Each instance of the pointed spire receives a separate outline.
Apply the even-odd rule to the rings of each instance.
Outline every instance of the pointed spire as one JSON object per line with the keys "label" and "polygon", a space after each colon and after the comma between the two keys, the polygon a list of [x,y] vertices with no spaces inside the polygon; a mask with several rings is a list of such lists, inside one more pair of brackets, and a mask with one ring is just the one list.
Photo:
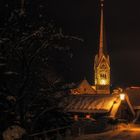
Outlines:
{"label": "pointed spire", "polygon": [[103,26],[103,10],[104,4],[104,0],[100,0],[101,6],[101,11],[100,24],[100,34],[99,47],[99,57],[100,59],[103,54],[103,43],[104,45],[103,41],[104,37],[103,29],[104,31]]}

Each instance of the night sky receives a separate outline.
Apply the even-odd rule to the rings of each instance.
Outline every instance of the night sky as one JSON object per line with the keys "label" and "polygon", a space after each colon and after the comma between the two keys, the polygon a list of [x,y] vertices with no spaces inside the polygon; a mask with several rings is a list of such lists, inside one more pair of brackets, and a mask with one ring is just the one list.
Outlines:
{"label": "night sky", "polygon": [[[93,69],[94,57],[98,50],[99,32],[99,27],[100,9],[98,0],[26,0],[26,10],[31,14],[34,19],[42,14],[46,20],[52,19],[58,26],[62,27],[63,32],[66,34],[73,35],[84,39],[84,44],[81,49],[75,49],[75,56],[73,60],[72,72],[66,74],[68,75],[67,79],[71,78],[71,81],[80,80],[86,77],[91,84],[93,80]],[[104,12],[105,16],[105,23],[107,43],[107,49],[110,56],[111,66],[111,80],[113,86],[121,86],[140,85],[140,4],[139,0],[132,1],[128,0],[105,0]],[[18,9],[20,6],[20,0],[3,0],[1,11],[1,23],[4,22],[6,16],[14,9]]]}

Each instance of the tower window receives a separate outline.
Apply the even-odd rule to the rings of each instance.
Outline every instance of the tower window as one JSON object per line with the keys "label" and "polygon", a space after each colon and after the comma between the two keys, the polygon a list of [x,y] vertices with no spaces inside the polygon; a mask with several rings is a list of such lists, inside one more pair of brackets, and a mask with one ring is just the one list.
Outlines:
{"label": "tower window", "polygon": [[106,79],[106,77],[107,79],[106,74],[100,74],[100,77]]}

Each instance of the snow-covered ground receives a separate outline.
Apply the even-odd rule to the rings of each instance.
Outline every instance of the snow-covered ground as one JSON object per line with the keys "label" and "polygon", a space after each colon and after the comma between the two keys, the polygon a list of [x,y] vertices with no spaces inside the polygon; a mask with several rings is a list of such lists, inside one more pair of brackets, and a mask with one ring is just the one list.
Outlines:
{"label": "snow-covered ground", "polygon": [[80,136],[74,139],[77,140],[140,140],[140,125],[127,125],[129,126],[123,125],[119,125],[118,128],[115,129],[110,131],[98,134],[93,134]]}

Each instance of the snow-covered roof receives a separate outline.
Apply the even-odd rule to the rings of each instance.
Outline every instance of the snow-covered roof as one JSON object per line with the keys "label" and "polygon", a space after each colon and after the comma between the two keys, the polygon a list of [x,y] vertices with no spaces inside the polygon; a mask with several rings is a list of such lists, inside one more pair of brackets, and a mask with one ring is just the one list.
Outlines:
{"label": "snow-covered roof", "polygon": [[71,90],[71,93],[74,94],[96,94],[96,92],[94,88],[90,85],[86,79],[82,80],[80,84],[78,86]]}
{"label": "snow-covered roof", "polygon": [[67,104],[62,103],[61,106],[65,106],[65,111],[70,112],[80,112],[97,113],[105,113],[109,112],[112,108],[113,105],[118,103],[118,96],[116,95],[101,95],[103,94],[97,95],[98,94],[94,95],[88,95],[84,94],[86,95],[72,95],[65,100],[65,103]]}

